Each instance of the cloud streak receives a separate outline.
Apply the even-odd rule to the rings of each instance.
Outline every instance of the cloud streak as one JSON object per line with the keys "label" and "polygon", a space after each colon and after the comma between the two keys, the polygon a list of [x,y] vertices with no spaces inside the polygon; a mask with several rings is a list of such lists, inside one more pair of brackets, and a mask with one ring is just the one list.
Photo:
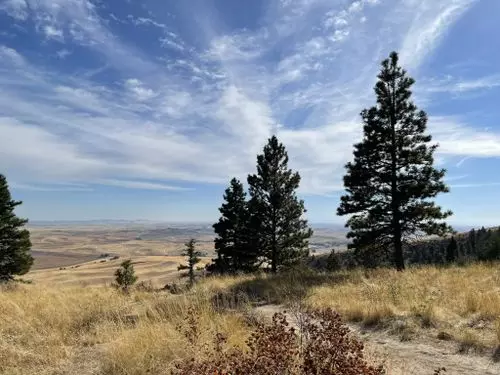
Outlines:
{"label": "cloud streak", "polygon": [[[359,0],[348,4],[323,0],[294,0],[270,3],[257,26],[252,28],[232,28],[225,25],[223,17],[190,24],[191,31],[182,33],[167,19],[137,14],[121,17],[111,13],[104,17],[105,9],[87,0],[56,1],[38,0],[12,1],[2,4],[2,10],[18,24],[33,23],[40,39],[50,37],[51,42],[66,42],[65,49],[60,49],[60,62],[67,62],[78,52],[90,57],[62,73],[49,63],[40,63],[12,46],[0,46],[0,83],[5,93],[0,100],[0,167],[22,186],[46,186],[47,182],[98,184],[135,189],[183,191],[196,183],[225,184],[232,175],[242,178],[255,168],[255,156],[272,133],[277,133],[289,150],[292,167],[301,170],[303,194],[328,194],[342,189],[343,166],[352,156],[352,144],[362,135],[358,113],[363,107],[375,103],[372,88],[380,60],[392,49],[400,49],[412,73],[418,74],[421,63],[431,55],[453,23],[473,5],[474,1],[454,0],[445,3],[428,0],[416,4],[412,0],[394,1]],[[429,124],[443,156],[474,157],[500,156],[500,134],[477,130],[454,116],[433,116]],[[430,97],[443,91],[457,92],[478,90],[494,85],[484,77],[469,81],[416,85],[418,95]],[[143,38],[143,45],[131,42],[120,31],[126,25]],[[399,22],[387,23],[391,17]]]}

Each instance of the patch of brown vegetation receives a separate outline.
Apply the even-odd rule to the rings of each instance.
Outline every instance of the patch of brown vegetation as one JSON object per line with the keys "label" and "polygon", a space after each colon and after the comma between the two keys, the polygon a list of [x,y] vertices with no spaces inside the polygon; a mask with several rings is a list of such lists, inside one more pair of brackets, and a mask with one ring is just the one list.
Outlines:
{"label": "patch of brown vegetation", "polygon": [[[304,317],[300,331],[296,332],[295,328],[290,327],[285,315],[281,313],[275,313],[272,319],[272,324],[259,323],[247,341],[248,350],[230,348],[224,349],[226,338],[218,332],[215,336],[215,350],[200,360],[198,356],[177,364],[174,374],[183,375],[225,375],[234,374],[273,375],[277,374],[302,375],[328,375],[332,374],[345,375],[381,375],[385,373],[382,366],[375,367],[368,364],[363,355],[363,344],[351,336],[348,328],[343,324],[339,315],[329,308],[319,311],[309,311]],[[196,319],[190,318],[186,335],[190,344],[195,345],[199,326]]]}

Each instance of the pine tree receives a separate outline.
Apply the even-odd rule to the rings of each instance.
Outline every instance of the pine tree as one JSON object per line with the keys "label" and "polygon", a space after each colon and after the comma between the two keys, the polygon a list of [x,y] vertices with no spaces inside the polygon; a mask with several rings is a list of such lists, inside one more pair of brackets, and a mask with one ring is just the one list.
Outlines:
{"label": "pine tree", "polygon": [[189,277],[189,286],[192,287],[195,281],[195,267],[200,261],[201,252],[197,251],[195,248],[196,244],[196,240],[192,239],[185,244],[186,248],[181,255],[187,257],[187,265],[179,265],[177,270],[188,270],[188,272],[182,275]]}
{"label": "pine tree", "polygon": [[458,253],[458,247],[457,242],[454,237],[452,237],[447,247],[446,248],[446,259],[447,263],[451,263],[455,261],[457,257]]}
{"label": "pine tree", "polygon": [[462,264],[465,260],[465,250],[464,243],[460,242],[462,243],[458,243],[458,258]]}
{"label": "pine tree", "polygon": [[296,190],[299,186],[301,176],[288,168],[288,156],[284,146],[278,141],[277,137],[273,135],[263,149],[263,153],[257,156],[257,174],[248,176],[249,191],[250,199],[249,203],[250,219],[250,226],[249,231],[253,240],[252,246],[257,246],[263,256],[271,266],[271,270],[274,274],[281,267],[291,264],[308,255],[308,239],[312,236],[312,232],[303,216],[306,211],[304,207],[304,202],[296,197]]}
{"label": "pine tree", "polygon": [[431,200],[438,194],[449,190],[443,181],[445,170],[438,170],[433,167],[433,154],[438,145],[430,145],[431,136],[426,134],[427,115],[412,103],[410,87],[415,83],[398,64],[398,55],[394,52],[383,62],[375,88],[377,99],[377,105],[360,113],[364,124],[364,139],[354,146],[354,161],[346,165],[347,173],[343,179],[347,194],[342,197],[337,213],[341,215],[352,215],[347,222],[351,230],[347,236],[353,240],[351,247],[358,249],[362,248],[375,249],[387,247],[393,250],[395,267],[399,270],[404,270],[403,240],[416,233],[443,235],[452,229],[441,220],[451,215],[451,211],[444,211]]}
{"label": "pine tree", "polygon": [[475,254],[476,252],[476,233],[475,229],[472,229],[469,233],[469,241],[470,245],[469,247],[470,253]]}
{"label": "pine tree", "polygon": [[0,281],[7,281],[12,279],[14,275],[22,275],[28,272],[33,263],[33,259],[30,253],[31,247],[30,235],[28,230],[23,228],[28,221],[25,219],[18,218],[14,212],[15,208],[23,202],[12,200],[5,176],[0,174]]}
{"label": "pine tree", "polygon": [[118,287],[122,289],[124,292],[128,292],[130,287],[136,282],[138,278],[135,274],[134,268],[130,259],[123,261],[120,266],[115,272],[115,281]]}
{"label": "pine tree", "polygon": [[484,254],[484,259],[489,261],[496,260],[500,259],[500,234],[497,232],[493,234],[492,235],[487,244],[486,249],[487,249],[485,255]]}
{"label": "pine tree", "polygon": [[245,191],[241,182],[234,177],[230,182],[230,186],[226,189],[223,197],[225,201],[219,209],[221,216],[218,222],[213,225],[216,236],[214,241],[217,257],[214,261],[216,270],[221,273],[231,273],[239,271],[249,272],[256,269],[258,256],[256,247],[250,246],[249,227],[249,214]]}
{"label": "pine tree", "polygon": [[341,263],[340,265],[338,254],[336,254],[334,249],[333,248],[327,258],[326,265],[326,270],[332,272],[333,272],[337,271],[341,269]]}

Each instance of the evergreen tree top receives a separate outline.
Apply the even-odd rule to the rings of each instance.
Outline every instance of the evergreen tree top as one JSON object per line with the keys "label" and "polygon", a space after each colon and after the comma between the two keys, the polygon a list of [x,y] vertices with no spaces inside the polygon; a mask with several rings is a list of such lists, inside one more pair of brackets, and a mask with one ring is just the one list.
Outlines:
{"label": "evergreen tree top", "polygon": [[288,168],[289,157],[284,145],[278,139],[276,135],[272,135],[268,140],[263,149],[263,152],[257,156],[257,173],[248,176],[247,181],[250,187],[250,195],[254,194],[257,186],[259,186],[264,190],[271,192],[276,191],[278,188],[283,189],[291,193],[299,187],[301,178],[298,172],[294,172]]}

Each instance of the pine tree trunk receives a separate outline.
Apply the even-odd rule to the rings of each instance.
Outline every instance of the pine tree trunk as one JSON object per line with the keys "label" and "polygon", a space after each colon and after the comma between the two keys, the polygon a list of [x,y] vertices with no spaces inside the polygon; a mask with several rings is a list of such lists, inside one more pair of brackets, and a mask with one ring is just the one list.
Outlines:
{"label": "pine tree trunk", "polygon": [[194,285],[194,267],[192,266],[190,266],[189,273],[189,283],[191,287]]}
{"label": "pine tree trunk", "polygon": [[277,249],[276,230],[276,226],[275,217],[273,217],[273,229],[272,248],[271,268],[272,273],[277,273],[277,260],[278,262]]}
{"label": "pine tree trunk", "polygon": [[395,266],[398,271],[402,271],[405,269],[402,245],[402,238],[400,206],[400,198],[398,190],[397,170],[397,154],[396,127],[397,120],[395,115],[396,109],[396,101],[394,96],[396,90],[394,81],[392,82],[391,93],[392,93],[391,102],[391,109],[390,118],[392,131],[391,138],[391,170],[392,178],[391,185],[392,203],[393,225],[393,234],[394,256]]}
{"label": "pine tree trunk", "polygon": [[397,271],[404,271],[405,267],[402,247],[401,230],[399,223],[399,219],[398,219],[394,229],[394,246],[395,264]]}
{"label": "pine tree trunk", "polygon": [[[277,228],[276,224],[277,218],[276,209],[277,208],[273,207],[272,220],[272,247],[271,266],[271,270],[273,274],[277,273],[278,253],[277,245],[276,232]],[[273,192],[277,190],[276,189],[273,182]]]}
{"label": "pine tree trunk", "polygon": [[394,172],[393,176],[392,187],[392,200],[393,222],[393,234],[394,256],[395,266],[398,271],[402,271],[405,269],[403,253],[402,246],[402,235],[400,218],[399,203],[399,198],[397,188],[397,182],[396,175]]}
{"label": "pine tree trunk", "polygon": [[392,189],[392,200],[393,222],[393,234],[394,256],[395,266],[398,271],[402,271],[405,269],[403,253],[402,246],[402,234],[400,218],[399,199],[398,191],[397,186],[397,180],[396,173],[393,174]]}

